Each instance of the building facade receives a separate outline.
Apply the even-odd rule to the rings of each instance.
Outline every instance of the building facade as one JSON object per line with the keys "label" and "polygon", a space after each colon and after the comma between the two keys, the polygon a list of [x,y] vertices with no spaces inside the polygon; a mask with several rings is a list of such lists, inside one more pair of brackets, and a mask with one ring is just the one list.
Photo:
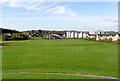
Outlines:
{"label": "building facade", "polygon": [[120,37],[118,33],[117,32],[115,33],[116,32],[112,33],[110,32],[109,34],[105,32],[99,30],[95,32],[95,31],[84,32],[80,31],[67,31],[67,35],[66,33],[67,36],[65,37],[70,38],[95,38],[97,41],[102,40],[108,39],[112,39],[112,41],[117,41],[119,38]]}

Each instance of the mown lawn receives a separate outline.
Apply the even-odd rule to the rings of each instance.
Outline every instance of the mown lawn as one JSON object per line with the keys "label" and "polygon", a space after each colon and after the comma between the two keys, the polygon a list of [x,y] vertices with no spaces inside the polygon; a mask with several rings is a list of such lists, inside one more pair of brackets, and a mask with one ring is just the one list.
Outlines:
{"label": "mown lawn", "polygon": [[16,41],[0,41],[0,46],[4,46],[15,43],[20,42],[23,40],[18,40]]}
{"label": "mown lawn", "polygon": [[[75,40],[74,38],[73,40],[65,40],[65,39],[62,40],[32,40],[27,42],[23,42],[24,43],[17,44],[12,46],[4,47],[4,48],[2,48],[3,56],[2,56],[2,60],[3,60],[3,72],[47,72],[47,73],[73,73],[73,74],[92,74],[92,75],[99,75],[99,76],[118,77],[118,46],[114,44],[108,44],[108,43],[99,43],[99,42],[94,42],[94,41],[87,41],[87,40],[77,40],[77,39]],[[8,75],[10,75],[10,78],[12,78],[12,77],[15,78],[15,74],[5,74],[3,76],[4,79],[8,79],[9,78]],[[26,78],[26,74],[21,75],[22,77],[21,78]],[[45,76],[45,75],[39,75],[39,76]],[[50,79],[51,75],[48,75]],[[67,76],[66,78],[68,78],[69,79],[70,77]],[[58,75],[53,75],[56,76],[56,79]],[[27,76],[31,76],[31,75],[27,75]],[[32,76],[36,76],[36,75],[32,75]],[[31,77],[27,77],[27,79]],[[73,78],[77,78],[77,77],[73,77]],[[16,75],[16,77],[18,76]],[[60,78],[61,76],[59,76]],[[65,78],[65,77],[62,77]]]}
{"label": "mown lawn", "polygon": [[49,74],[3,74],[3,77],[1,78],[6,79],[6,78],[9,79],[97,79],[99,78],[87,77],[76,76],[68,75],[63,75]]}

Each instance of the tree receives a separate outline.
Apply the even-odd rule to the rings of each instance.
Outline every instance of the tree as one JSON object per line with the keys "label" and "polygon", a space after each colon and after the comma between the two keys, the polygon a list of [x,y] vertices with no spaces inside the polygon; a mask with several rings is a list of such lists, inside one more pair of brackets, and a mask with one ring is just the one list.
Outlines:
{"label": "tree", "polygon": [[38,31],[39,34],[42,34],[42,30],[40,28]]}

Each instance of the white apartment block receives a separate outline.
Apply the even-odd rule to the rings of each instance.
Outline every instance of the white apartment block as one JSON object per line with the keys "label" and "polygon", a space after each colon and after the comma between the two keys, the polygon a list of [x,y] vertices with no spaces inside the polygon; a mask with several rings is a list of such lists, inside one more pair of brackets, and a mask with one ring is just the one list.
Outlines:
{"label": "white apartment block", "polygon": [[88,38],[88,37],[92,38],[96,38],[97,42],[99,40],[103,40],[107,38],[108,39],[112,38],[112,41],[117,41],[119,37],[119,35],[117,34],[101,34],[100,30],[99,32],[98,30],[97,33],[93,31],[88,32],[84,32],[72,31],[67,31],[67,36],[65,37],[70,38]]}

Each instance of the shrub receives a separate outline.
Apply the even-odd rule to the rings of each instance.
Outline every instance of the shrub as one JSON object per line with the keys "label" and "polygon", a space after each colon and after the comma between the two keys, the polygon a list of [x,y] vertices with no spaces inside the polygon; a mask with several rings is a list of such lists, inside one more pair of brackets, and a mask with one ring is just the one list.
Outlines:
{"label": "shrub", "polygon": [[2,40],[5,41],[6,37],[6,35],[2,35]]}
{"label": "shrub", "polygon": [[29,36],[27,34],[21,33],[13,33],[12,36],[6,35],[2,35],[2,40],[24,40],[29,39]]}
{"label": "shrub", "polygon": [[87,40],[87,37],[83,38],[86,40]]}
{"label": "shrub", "polygon": [[118,44],[118,41],[114,41],[113,44]]}
{"label": "shrub", "polygon": [[108,42],[108,38],[106,38],[102,41],[104,42]]}
{"label": "shrub", "polygon": [[89,36],[88,38],[89,42],[91,40]]}
{"label": "shrub", "polygon": [[110,43],[112,43],[112,38],[109,38],[108,41]]}
{"label": "shrub", "polygon": [[94,38],[90,38],[90,41],[96,41],[96,38],[92,37]]}

